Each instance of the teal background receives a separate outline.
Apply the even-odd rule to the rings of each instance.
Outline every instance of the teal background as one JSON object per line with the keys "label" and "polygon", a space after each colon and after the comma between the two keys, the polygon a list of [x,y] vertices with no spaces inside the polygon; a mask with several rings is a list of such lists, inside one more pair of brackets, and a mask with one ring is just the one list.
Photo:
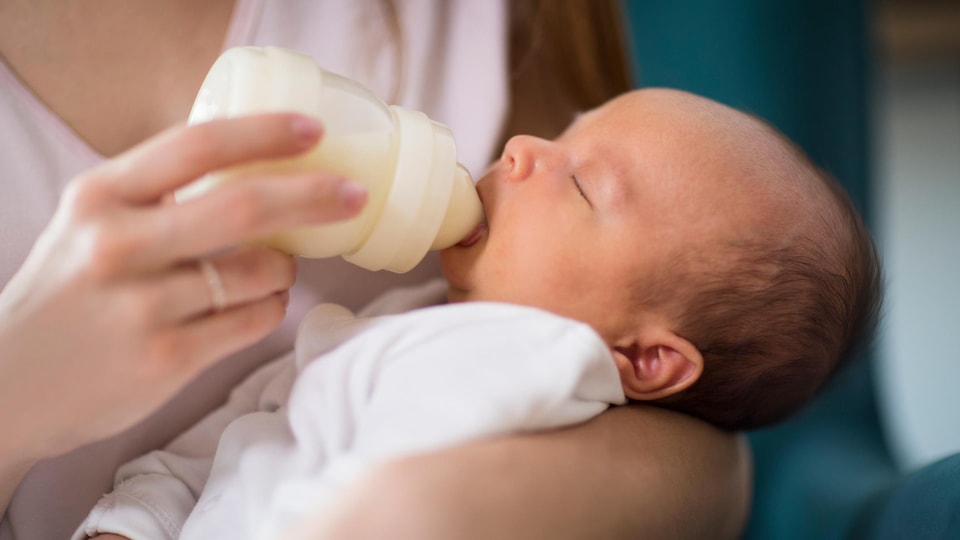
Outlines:
{"label": "teal background", "polygon": [[[864,0],[625,0],[638,85],[675,87],[698,93],[765,118],[803,147],[815,162],[833,174],[847,190],[870,223],[876,219],[871,210],[870,127],[872,58],[868,32],[872,6]],[[783,425],[749,434],[755,460],[755,498],[746,538],[751,539],[960,538],[960,454],[903,477],[891,457],[878,419],[872,355],[868,353],[851,364],[809,408]]]}

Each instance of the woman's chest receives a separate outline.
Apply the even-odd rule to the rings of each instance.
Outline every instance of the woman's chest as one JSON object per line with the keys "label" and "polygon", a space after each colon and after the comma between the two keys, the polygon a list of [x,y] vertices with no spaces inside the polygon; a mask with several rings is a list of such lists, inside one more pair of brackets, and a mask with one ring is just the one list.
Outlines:
{"label": "woman's chest", "polygon": [[13,7],[11,2],[0,2],[0,55],[20,85],[94,151],[103,156],[115,155],[168,126],[185,120],[196,91],[207,69],[220,51],[230,20],[234,0],[217,0],[199,3],[191,9],[177,9],[184,2],[177,0],[148,9],[149,2],[120,3],[114,0],[96,2],[63,2],[55,9]]}

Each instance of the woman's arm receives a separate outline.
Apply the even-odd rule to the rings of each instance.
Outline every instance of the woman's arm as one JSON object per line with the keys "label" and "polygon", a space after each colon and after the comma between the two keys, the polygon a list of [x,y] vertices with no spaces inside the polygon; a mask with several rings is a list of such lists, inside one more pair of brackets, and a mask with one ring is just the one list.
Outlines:
{"label": "woman's arm", "polygon": [[540,539],[563,540],[659,538],[738,538],[745,522],[749,505],[750,457],[745,440],[678,413],[647,406],[618,407],[585,424],[564,430],[491,440],[390,463],[373,472],[344,496],[339,507],[319,519],[324,524],[294,538],[408,539]]}

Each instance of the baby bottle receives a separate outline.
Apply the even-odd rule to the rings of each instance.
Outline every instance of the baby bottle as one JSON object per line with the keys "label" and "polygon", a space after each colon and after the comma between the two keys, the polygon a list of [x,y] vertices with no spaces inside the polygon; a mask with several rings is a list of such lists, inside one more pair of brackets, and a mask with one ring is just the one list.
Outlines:
{"label": "baby bottle", "polygon": [[369,201],[359,215],[345,221],[286,231],[259,241],[294,255],[315,258],[338,256],[369,270],[385,269],[399,273],[411,270],[429,251],[451,246],[467,235],[482,220],[482,207],[468,171],[457,162],[454,139],[449,129],[421,112],[385,104],[360,84],[319,68],[309,56],[276,47],[239,47],[225,51],[213,65],[201,87],[188,119],[191,124],[220,118],[275,111],[294,111],[317,117],[324,125],[324,136],[316,146],[304,154],[291,158],[265,161],[215,172],[179,190],[174,196],[180,202],[220,185],[253,174],[315,170],[333,172],[366,186]]}

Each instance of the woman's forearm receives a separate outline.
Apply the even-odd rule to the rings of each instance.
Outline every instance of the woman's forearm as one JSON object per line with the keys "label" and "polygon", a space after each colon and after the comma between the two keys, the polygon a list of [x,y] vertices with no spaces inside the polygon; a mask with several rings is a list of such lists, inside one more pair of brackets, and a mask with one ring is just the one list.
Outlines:
{"label": "woman's forearm", "polygon": [[485,441],[388,464],[370,475],[343,498],[336,510],[318,518],[315,532],[301,538],[487,539],[631,539],[640,537],[661,538],[736,538],[741,532],[749,505],[749,452],[743,440],[694,420],[665,410],[640,406],[616,408],[583,425],[558,431]]}

